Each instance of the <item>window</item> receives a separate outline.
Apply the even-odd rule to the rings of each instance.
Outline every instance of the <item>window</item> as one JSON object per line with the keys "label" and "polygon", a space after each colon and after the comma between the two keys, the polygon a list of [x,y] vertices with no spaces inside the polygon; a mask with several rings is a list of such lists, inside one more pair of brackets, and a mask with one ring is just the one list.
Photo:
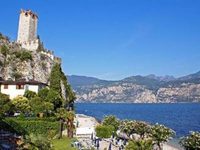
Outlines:
{"label": "window", "polygon": [[4,86],[4,89],[8,89],[8,85],[6,83]]}
{"label": "window", "polygon": [[24,89],[24,85],[16,85],[16,89]]}

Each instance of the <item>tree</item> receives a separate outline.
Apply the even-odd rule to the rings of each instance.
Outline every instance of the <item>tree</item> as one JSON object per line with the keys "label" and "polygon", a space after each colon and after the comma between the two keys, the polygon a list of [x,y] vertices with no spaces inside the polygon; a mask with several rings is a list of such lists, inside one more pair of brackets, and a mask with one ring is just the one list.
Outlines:
{"label": "tree", "polygon": [[6,113],[10,110],[11,104],[11,102],[8,95],[7,95],[0,93],[0,117],[3,117],[5,114]]}
{"label": "tree", "polygon": [[54,110],[58,109],[56,108],[61,108],[63,103],[63,100],[59,93],[51,89],[50,88],[50,92],[49,90],[47,97],[46,98],[47,101],[53,103],[54,107]]}
{"label": "tree", "polygon": [[61,71],[61,79],[65,89],[65,91],[63,91],[63,93],[65,96],[64,106],[66,106],[69,110],[70,108],[74,109],[74,102],[76,98],[75,94],[72,89],[70,85],[68,83],[66,75]]}
{"label": "tree", "polygon": [[67,110],[63,108],[58,108],[56,114],[55,112],[56,117],[60,120],[60,125],[59,134],[59,138],[62,138],[63,124],[63,123],[67,118]]}
{"label": "tree", "polygon": [[23,96],[30,100],[31,99],[37,96],[38,95],[34,92],[29,90],[26,90]]}
{"label": "tree", "polygon": [[111,116],[106,116],[103,121],[102,124],[106,126],[108,126],[109,125],[114,127],[115,131],[117,131],[119,127],[120,123],[118,119],[114,116],[110,115]]}
{"label": "tree", "polygon": [[30,100],[30,105],[32,109],[32,110],[37,116],[39,113],[40,118],[41,116],[42,118],[45,113],[46,115],[52,111],[53,109],[54,108],[52,103],[43,101],[40,97],[35,97]]}
{"label": "tree", "polygon": [[12,104],[14,105],[15,110],[20,112],[24,114],[30,112],[31,108],[29,104],[29,100],[25,97],[21,96],[18,96],[12,100]]}
{"label": "tree", "polygon": [[133,125],[134,131],[135,133],[141,136],[139,137],[142,139],[144,139],[145,135],[148,135],[150,132],[151,126],[145,122],[141,121],[137,121],[136,123],[135,121],[134,127]]}
{"label": "tree", "polygon": [[44,88],[42,89],[38,92],[38,96],[44,100],[46,100],[49,92],[49,89],[48,88]]}
{"label": "tree", "polygon": [[175,135],[175,133],[172,129],[168,128],[163,125],[156,124],[152,126],[151,129],[150,136],[154,142],[154,144],[156,144],[158,146],[159,150],[163,149],[161,147],[161,143],[167,142],[167,141]]}
{"label": "tree", "polygon": [[75,129],[74,121],[75,115],[73,111],[67,111],[67,116],[66,120],[67,128],[68,137],[71,138],[73,138],[74,129]]}
{"label": "tree", "polygon": [[153,145],[151,140],[138,140],[136,141],[129,141],[128,145],[125,147],[125,150],[152,150],[153,149]]}
{"label": "tree", "polygon": [[61,84],[60,86],[61,82],[61,68],[60,64],[56,63],[53,67],[51,71],[50,78],[50,89],[55,91],[61,95]]}
{"label": "tree", "polygon": [[200,132],[195,132],[191,131],[189,135],[185,137],[182,137],[180,141],[180,144],[187,150],[199,150],[200,148]]}
{"label": "tree", "polygon": [[50,89],[55,91],[60,94],[60,95],[64,101],[63,101],[64,103],[63,104],[66,108],[73,107],[74,101],[76,99],[75,94],[72,89],[70,85],[68,84],[67,79],[67,78],[63,72],[60,64],[56,63],[53,67],[50,75]]}
{"label": "tree", "polygon": [[120,126],[120,130],[125,133],[130,137],[132,134],[136,134],[140,135],[140,138],[142,139],[146,136],[144,135],[148,135],[150,131],[151,127],[150,125],[145,122],[141,121],[123,121]]}

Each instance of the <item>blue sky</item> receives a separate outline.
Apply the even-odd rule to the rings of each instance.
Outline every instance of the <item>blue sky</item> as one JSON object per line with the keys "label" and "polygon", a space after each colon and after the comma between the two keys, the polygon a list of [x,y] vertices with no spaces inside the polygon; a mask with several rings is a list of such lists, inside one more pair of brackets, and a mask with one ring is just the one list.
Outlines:
{"label": "blue sky", "polygon": [[31,9],[39,15],[38,33],[47,48],[55,51],[56,55],[61,57],[63,61],[63,68],[66,74],[72,74],[98,77],[104,79],[119,79],[133,75],[145,75],[149,74],[164,75],[173,75],[177,77],[196,72],[200,70],[200,0],[107,0],[18,0],[2,0],[0,4],[0,32],[5,34],[15,41],[17,33],[19,12],[21,8],[27,9]]}

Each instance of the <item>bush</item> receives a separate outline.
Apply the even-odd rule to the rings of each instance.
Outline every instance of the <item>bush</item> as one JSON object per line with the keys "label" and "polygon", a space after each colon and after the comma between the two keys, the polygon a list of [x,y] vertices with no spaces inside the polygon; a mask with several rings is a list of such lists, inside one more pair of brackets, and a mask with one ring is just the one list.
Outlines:
{"label": "bush", "polygon": [[31,107],[30,106],[29,101],[26,97],[20,96],[18,96],[12,100],[12,103],[14,107],[17,112],[20,112],[24,114],[30,112]]}
{"label": "bush", "polygon": [[10,109],[11,107],[11,103],[8,95],[2,94],[0,92],[0,117],[4,116],[6,112],[7,113]]}
{"label": "bush", "polygon": [[23,61],[32,60],[32,54],[30,52],[26,51],[22,51],[21,53],[20,60]]}
{"label": "bush", "polygon": [[38,95],[34,92],[29,90],[26,90],[24,94],[24,98],[25,97],[30,100],[32,98],[36,97]]}
{"label": "bush", "polygon": [[137,141],[129,141],[128,145],[126,146],[125,150],[152,150],[153,148],[153,144],[151,140],[139,140]]}
{"label": "bush", "polygon": [[3,45],[0,50],[0,51],[4,56],[8,56],[7,55],[9,52],[9,50],[7,46],[5,45]]}
{"label": "bush", "polygon": [[187,137],[182,137],[180,143],[186,150],[196,150],[200,149],[200,132],[190,132],[190,135],[186,136]]}
{"label": "bush", "polygon": [[104,119],[102,124],[106,126],[111,125],[109,126],[113,126],[115,129],[115,131],[117,131],[119,127],[120,123],[118,119],[114,116],[110,115],[111,116],[106,116]]}
{"label": "bush", "polygon": [[0,66],[1,68],[4,64],[0,59]]}
{"label": "bush", "polygon": [[95,130],[96,132],[97,137],[104,138],[110,138],[112,135],[114,131],[115,130],[113,126],[110,126],[101,125],[97,126]]}
{"label": "bush", "polygon": [[16,79],[14,80],[18,80],[22,78],[22,74],[16,71],[14,71],[11,76],[14,78]]}
{"label": "bush", "polygon": [[17,59],[18,57],[21,61],[25,61],[32,60],[32,56],[31,52],[27,51],[23,50],[25,51],[16,51],[12,54],[14,54]]}
{"label": "bush", "polygon": [[53,135],[54,137],[58,132],[59,126],[59,122],[55,121],[48,121],[44,119],[45,120],[39,119],[33,119],[29,120],[25,119],[11,118],[5,118],[0,124],[0,131],[1,129],[9,131],[23,135],[31,134],[32,133],[37,134],[41,134],[47,136],[52,136],[50,137],[51,139]]}
{"label": "bush", "polygon": [[52,147],[51,143],[49,139],[43,135],[37,134],[32,134],[25,136],[25,137],[22,142],[21,145],[19,145],[21,149],[29,149],[34,150],[32,149],[47,150],[51,150],[52,148]]}

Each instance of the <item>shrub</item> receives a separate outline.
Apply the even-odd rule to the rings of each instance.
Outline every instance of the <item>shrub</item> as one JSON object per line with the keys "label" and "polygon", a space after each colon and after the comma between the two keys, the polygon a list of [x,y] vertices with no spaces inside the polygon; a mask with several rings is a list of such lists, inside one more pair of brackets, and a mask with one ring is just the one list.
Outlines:
{"label": "shrub", "polygon": [[104,138],[110,138],[112,135],[114,131],[115,130],[113,126],[110,126],[101,125],[97,126],[95,130],[96,132],[97,137]]}
{"label": "shrub", "polygon": [[45,62],[41,62],[42,69],[45,70],[47,67],[47,63]]}
{"label": "shrub", "polygon": [[47,150],[51,150],[52,148],[52,147],[51,143],[49,139],[43,135],[39,134],[32,134],[25,136],[25,137],[22,142],[21,145],[19,145],[21,149],[29,149],[33,150],[31,149]]}
{"label": "shrub", "polygon": [[22,51],[21,53],[20,60],[23,61],[32,60],[32,54],[28,51]]}
{"label": "shrub", "polygon": [[3,45],[0,50],[1,53],[6,57],[9,52],[9,50],[7,46],[5,45]]}
{"label": "shrub", "polygon": [[6,113],[10,110],[11,104],[10,100],[8,95],[2,94],[0,92],[0,117],[4,116],[5,114]]}
{"label": "shrub", "polygon": [[14,54],[17,59],[18,57],[21,61],[25,61],[32,60],[32,56],[31,52],[23,50],[24,51],[16,51],[12,53]]}
{"label": "shrub", "polygon": [[14,78],[16,79],[14,80],[20,80],[18,79],[22,78],[22,74],[16,71],[14,71],[11,76]]}
{"label": "shrub", "polygon": [[32,98],[36,97],[38,95],[34,92],[29,90],[26,90],[23,96],[30,100]]}
{"label": "shrub", "polygon": [[3,35],[0,31],[0,39],[3,39]]}
{"label": "shrub", "polygon": [[0,66],[1,68],[4,64],[0,59]]}
{"label": "shrub", "polygon": [[18,96],[12,100],[12,104],[14,105],[15,110],[20,112],[24,114],[30,111],[31,108],[29,104],[29,100],[25,97],[21,96]]}
{"label": "shrub", "polygon": [[114,116],[110,115],[111,116],[106,116],[104,119],[102,124],[106,126],[111,125],[109,126],[113,126],[115,129],[116,132],[119,127],[119,123],[120,124],[118,119]]}
{"label": "shrub", "polygon": [[182,137],[180,143],[186,150],[196,150],[200,149],[200,132],[193,132],[193,131],[189,133],[191,134],[185,137]]}
{"label": "shrub", "polygon": [[151,140],[139,140],[137,141],[129,141],[128,145],[126,146],[125,150],[152,150],[153,148],[153,144]]}

